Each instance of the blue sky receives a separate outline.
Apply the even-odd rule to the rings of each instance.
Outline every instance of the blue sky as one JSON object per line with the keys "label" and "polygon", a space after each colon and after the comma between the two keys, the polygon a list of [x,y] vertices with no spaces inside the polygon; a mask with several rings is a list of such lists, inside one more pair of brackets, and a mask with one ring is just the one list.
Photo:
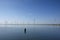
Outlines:
{"label": "blue sky", "polygon": [[0,23],[5,23],[5,21],[7,21],[11,23],[12,22],[17,22],[24,23],[22,22],[27,23],[33,23],[35,18],[35,23],[44,24],[56,24],[54,23],[59,24],[60,24],[60,0],[0,0]]}

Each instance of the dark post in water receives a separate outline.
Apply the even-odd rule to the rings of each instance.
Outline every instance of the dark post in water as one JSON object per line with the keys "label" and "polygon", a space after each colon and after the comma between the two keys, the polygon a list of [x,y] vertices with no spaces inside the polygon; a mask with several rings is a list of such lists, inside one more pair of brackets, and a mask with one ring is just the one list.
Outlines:
{"label": "dark post in water", "polygon": [[24,32],[26,35],[26,29],[25,27]]}

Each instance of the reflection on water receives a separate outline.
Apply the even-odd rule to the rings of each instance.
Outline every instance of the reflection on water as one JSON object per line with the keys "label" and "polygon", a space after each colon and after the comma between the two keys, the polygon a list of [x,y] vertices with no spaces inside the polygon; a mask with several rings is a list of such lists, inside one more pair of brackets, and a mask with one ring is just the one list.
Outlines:
{"label": "reflection on water", "polygon": [[0,40],[60,40],[60,26],[50,25],[5,25],[7,26],[0,25]]}

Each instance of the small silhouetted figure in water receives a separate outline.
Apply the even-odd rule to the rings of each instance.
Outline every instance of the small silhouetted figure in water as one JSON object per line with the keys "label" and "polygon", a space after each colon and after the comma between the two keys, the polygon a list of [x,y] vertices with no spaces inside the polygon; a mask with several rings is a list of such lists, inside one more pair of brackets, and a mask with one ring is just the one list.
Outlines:
{"label": "small silhouetted figure in water", "polygon": [[25,27],[24,32],[26,35],[26,29]]}

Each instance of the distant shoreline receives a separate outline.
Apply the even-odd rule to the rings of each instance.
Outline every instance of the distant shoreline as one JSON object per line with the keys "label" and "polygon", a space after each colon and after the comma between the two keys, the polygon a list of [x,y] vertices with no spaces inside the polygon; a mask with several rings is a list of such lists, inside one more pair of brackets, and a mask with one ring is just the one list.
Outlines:
{"label": "distant shoreline", "polygon": [[1,25],[60,25],[60,24],[0,24]]}

